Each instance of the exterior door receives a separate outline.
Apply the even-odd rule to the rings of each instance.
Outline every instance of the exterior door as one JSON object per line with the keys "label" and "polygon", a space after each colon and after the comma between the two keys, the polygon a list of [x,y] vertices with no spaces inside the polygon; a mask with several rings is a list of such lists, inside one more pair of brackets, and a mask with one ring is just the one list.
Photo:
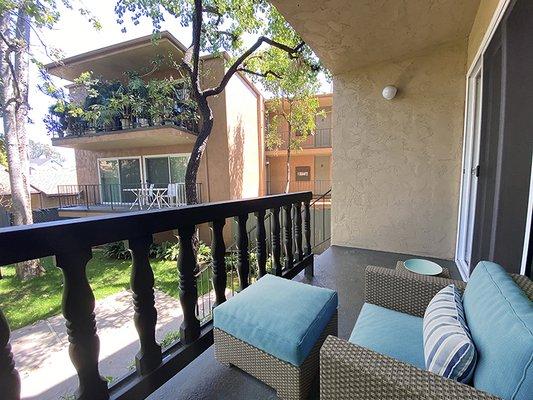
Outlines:
{"label": "exterior door", "polygon": [[[533,140],[533,39],[533,2],[529,0],[517,0],[512,3],[483,56],[483,93],[480,137],[479,172],[470,268],[472,270],[479,260],[489,260],[499,263],[510,272],[519,273],[523,264],[526,235]],[[531,265],[526,265],[526,273],[531,274]]]}

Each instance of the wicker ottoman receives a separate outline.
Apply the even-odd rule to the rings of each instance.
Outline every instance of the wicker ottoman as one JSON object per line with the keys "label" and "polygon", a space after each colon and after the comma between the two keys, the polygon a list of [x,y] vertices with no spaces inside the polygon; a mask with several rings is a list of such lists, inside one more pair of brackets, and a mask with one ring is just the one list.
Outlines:
{"label": "wicker ottoman", "polygon": [[235,366],[274,388],[281,399],[306,399],[317,375],[319,366],[319,350],[328,335],[337,335],[337,295],[334,291],[288,280],[271,275],[267,275],[214,310],[214,342],[216,359],[223,364]]}

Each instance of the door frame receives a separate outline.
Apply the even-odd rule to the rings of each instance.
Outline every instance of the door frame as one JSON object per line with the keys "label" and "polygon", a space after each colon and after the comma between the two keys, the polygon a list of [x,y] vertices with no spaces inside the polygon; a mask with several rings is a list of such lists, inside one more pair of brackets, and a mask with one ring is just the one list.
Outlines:
{"label": "door frame", "polygon": [[[473,148],[469,143],[473,138],[472,136],[471,123],[474,119],[472,113],[472,81],[478,73],[480,68],[482,74],[483,56],[502,19],[513,0],[500,0],[477,51],[468,69],[466,83],[465,112],[463,135],[463,140],[462,171],[466,172],[467,162],[472,160]],[[457,223],[457,230],[455,256],[455,262],[463,280],[467,281],[469,277],[470,272],[467,266],[459,258],[461,249],[461,241],[466,233],[462,227],[462,223],[463,209],[467,206],[463,203],[464,187],[465,183],[464,178],[467,174],[461,172],[461,177],[458,212]],[[481,82],[482,87],[484,82]],[[472,175],[468,174],[469,178]]]}
{"label": "door frame", "polygon": [[524,239],[524,243],[521,264],[520,270],[520,274],[525,275],[527,271],[527,263],[531,253],[533,249],[529,247],[531,246],[531,235],[533,220],[533,153],[532,156],[529,193],[528,207],[526,223]]}
{"label": "door frame", "polygon": [[[463,141],[463,150],[459,213],[458,220],[458,228],[456,246],[455,261],[464,280],[469,274],[470,268],[465,257],[468,246],[471,245],[472,238],[469,234],[474,227],[469,225],[474,223],[470,216],[475,215],[476,201],[471,197],[472,185],[474,183],[472,172],[476,165],[476,160],[479,160],[481,116],[483,93],[483,59],[481,58],[475,66],[467,80],[467,111],[465,114],[465,133]],[[479,82],[481,87],[478,87],[478,78]]]}
{"label": "door frame", "polygon": [[[141,180],[140,185],[144,180],[144,172],[142,166],[142,156],[118,156],[116,157],[98,157],[97,160],[98,185],[99,186],[100,198],[103,199],[102,185],[101,180],[100,165],[100,161],[109,161],[116,160],[118,161],[122,159],[139,159],[140,175]],[[125,205],[129,205],[133,203],[122,202],[122,196],[121,201],[117,204]],[[119,166],[119,176],[118,174],[119,182],[119,186],[121,185],[120,168]],[[110,202],[106,202],[102,201],[102,204],[111,204]]]}

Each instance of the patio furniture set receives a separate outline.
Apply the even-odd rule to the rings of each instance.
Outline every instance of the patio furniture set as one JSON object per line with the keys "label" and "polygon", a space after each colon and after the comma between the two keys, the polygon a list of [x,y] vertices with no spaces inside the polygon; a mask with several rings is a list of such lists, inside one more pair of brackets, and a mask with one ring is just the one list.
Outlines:
{"label": "patio furniture set", "polygon": [[533,282],[525,276],[507,274],[499,264],[483,261],[478,264],[467,283],[449,278],[449,271],[443,268],[438,276],[421,275],[408,271],[402,261],[393,269],[371,266],[365,270],[365,302],[349,339],[337,339],[337,293],[329,289],[316,287],[270,275],[266,275],[240,293],[214,309],[214,329],[215,357],[223,364],[236,366],[274,388],[281,399],[306,399],[313,384],[319,376],[321,399],[529,399],[533,398]]}
{"label": "patio furniture set", "polygon": [[140,209],[147,208],[147,209],[167,207],[182,205],[186,204],[184,190],[180,185],[173,183],[169,183],[166,188],[156,188],[154,184],[144,185],[138,188],[131,188],[123,189],[124,192],[129,192],[133,194],[135,198],[130,207],[130,210],[136,207]]}

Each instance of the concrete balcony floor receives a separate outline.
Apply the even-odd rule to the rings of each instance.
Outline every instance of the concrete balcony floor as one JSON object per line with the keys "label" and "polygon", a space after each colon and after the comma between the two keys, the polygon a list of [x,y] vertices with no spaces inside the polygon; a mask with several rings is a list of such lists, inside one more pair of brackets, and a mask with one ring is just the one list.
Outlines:
{"label": "concrete balcony floor", "polygon": [[[411,255],[358,249],[345,247],[332,246],[315,258],[315,276],[309,281],[301,274],[294,279],[296,280],[336,290],[339,295],[339,337],[348,339],[364,301],[364,270],[367,265],[374,265],[394,268],[397,261],[416,257]],[[183,370],[150,396],[149,400],[184,400],[215,399],[219,400],[248,399],[264,400],[277,398],[275,391],[259,381],[234,367],[221,366],[215,359],[213,347],[210,348]],[[449,269],[453,279],[460,279],[460,275],[453,261],[430,259]],[[312,399],[318,399],[318,386],[314,392]]]}

